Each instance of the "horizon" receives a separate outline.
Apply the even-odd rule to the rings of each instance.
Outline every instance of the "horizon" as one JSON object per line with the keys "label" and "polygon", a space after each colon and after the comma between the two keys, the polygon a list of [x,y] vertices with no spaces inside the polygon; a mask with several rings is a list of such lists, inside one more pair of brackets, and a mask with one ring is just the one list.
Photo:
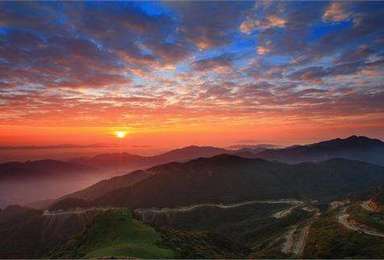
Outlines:
{"label": "horizon", "polygon": [[[0,146],[46,146],[62,144],[85,145],[99,143],[127,147],[152,146],[153,150],[174,148],[192,144],[225,147],[244,141],[282,145],[313,142],[356,134],[384,139],[384,93],[382,83],[384,79],[383,63],[384,59],[381,2],[243,2],[134,2],[53,2],[37,3],[3,2],[0,20],[0,76]],[[124,132],[124,139],[114,136],[115,131]]]}
{"label": "horizon", "polygon": [[72,160],[78,157],[91,157],[106,154],[127,154],[151,157],[180,149],[195,147],[202,147],[221,148],[230,151],[240,150],[244,148],[278,149],[282,149],[302,145],[302,146],[314,144],[326,141],[331,141],[340,139],[345,140],[354,137],[362,137],[377,140],[384,142],[379,138],[374,138],[369,136],[355,135],[338,137],[307,143],[294,143],[286,145],[282,145],[262,143],[257,143],[247,142],[253,140],[247,140],[226,146],[202,145],[190,144],[182,146],[170,147],[137,146],[133,145],[124,146],[121,142],[119,145],[107,144],[93,144],[85,145],[63,144],[47,146],[0,146],[0,163],[15,161],[24,162],[29,161],[50,159],[57,160]]}

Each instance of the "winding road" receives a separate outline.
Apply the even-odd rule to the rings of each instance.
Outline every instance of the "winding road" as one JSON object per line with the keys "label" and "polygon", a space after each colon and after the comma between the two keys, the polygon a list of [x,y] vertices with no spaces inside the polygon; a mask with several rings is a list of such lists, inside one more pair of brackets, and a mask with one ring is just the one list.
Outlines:
{"label": "winding road", "polygon": [[337,216],[337,221],[346,228],[350,230],[366,234],[367,235],[379,237],[383,237],[384,239],[384,233],[381,233],[366,226],[364,226],[353,221],[350,221],[350,216],[347,212],[348,207],[344,207],[339,213]]}
{"label": "winding road", "polygon": [[141,215],[147,213],[158,214],[162,213],[181,212],[189,212],[199,208],[206,207],[213,207],[223,209],[228,209],[233,208],[240,207],[253,204],[284,204],[295,205],[292,207],[296,207],[304,204],[304,202],[296,200],[291,199],[287,199],[285,200],[258,200],[248,201],[237,203],[232,204],[212,203],[197,204],[189,206],[174,208],[164,208],[158,209],[154,208],[136,209],[135,212],[136,213]]}

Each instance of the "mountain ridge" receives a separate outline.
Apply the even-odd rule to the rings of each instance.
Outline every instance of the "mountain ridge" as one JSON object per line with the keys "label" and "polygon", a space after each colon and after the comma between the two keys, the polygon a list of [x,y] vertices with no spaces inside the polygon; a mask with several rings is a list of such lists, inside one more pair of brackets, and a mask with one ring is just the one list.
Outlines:
{"label": "mountain ridge", "polygon": [[288,163],[297,163],[307,161],[320,161],[335,158],[343,158],[347,159],[365,161],[367,162],[384,166],[384,142],[378,139],[373,139],[368,137],[353,135],[344,139],[338,138],[306,145],[296,145],[280,149],[267,149],[254,155],[253,157],[263,158],[263,159],[280,161]]}

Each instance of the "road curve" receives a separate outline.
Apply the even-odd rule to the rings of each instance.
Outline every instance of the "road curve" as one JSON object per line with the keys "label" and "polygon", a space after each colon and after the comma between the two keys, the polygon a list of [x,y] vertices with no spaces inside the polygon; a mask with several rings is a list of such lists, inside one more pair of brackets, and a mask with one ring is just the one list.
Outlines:
{"label": "road curve", "polygon": [[368,227],[360,225],[358,225],[354,223],[349,220],[349,214],[345,211],[347,211],[347,207],[346,207],[341,210],[340,211],[337,216],[337,221],[346,228],[353,231],[363,233],[367,235],[379,237],[383,237],[384,239],[384,233],[381,233]]}

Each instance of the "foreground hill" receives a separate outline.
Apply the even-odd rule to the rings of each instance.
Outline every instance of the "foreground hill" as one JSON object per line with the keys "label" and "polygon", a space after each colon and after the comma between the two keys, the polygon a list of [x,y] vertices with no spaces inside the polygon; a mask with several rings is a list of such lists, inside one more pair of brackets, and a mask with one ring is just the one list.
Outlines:
{"label": "foreground hill", "polygon": [[226,258],[245,257],[247,252],[245,248],[236,244],[227,238],[210,232],[185,232],[169,230],[159,231],[133,218],[130,209],[94,209],[70,212],[46,213],[36,210],[16,206],[12,206],[0,211],[0,258],[129,258],[179,258],[187,256],[191,258]]}
{"label": "foreground hill", "polygon": [[280,149],[268,149],[251,156],[254,157],[290,163],[297,163],[307,161],[321,161],[336,158],[342,158],[354,160],[358,160],[380,165],[384,166],[384,142],[378,139],[373,139],[362,136],[352,136],[345,139],[340,139],[340,138],[307,145],[296,145],[291,147]]}
{"label": "foreground hill", "polygon": [[56,248],[50,253],[50,257],[57,258],[81,258],[120,257],[155,258],[174,258],[175,254],[172,250],[158,245],[161,240],[161,236],[152,228],[143,224],[132,218],[131,211],[120,209],[118,210],[111,210],[97,214],[92,223],[86,229],[79,233],[73,239],[69,240],[61,246]]}
{"label": "foreground hill", "polygon": [[[206,204],[186,210],[182,207],[157,209],[152,208],[135,210],[135,219],[128,208],[118,208],[68,209],[64,211],[48,211],[44,212],[13,206],[0,212],[0,257],[17,258],[123,258],[127,257],[150,258],[312,258],[382,258],[384,254],[384,234],[380,231],[383,224],[382,215],[368,212],[355,201],[338,201],[338,206],[320,210],[318,203],[289,200],[265,200],[260,202],[229,204]],[[336,200],[329,205],[336,205]],[[379,231],[373,233],[374,228]]]}
{"label": "foreground hill", "polygon": [[[92,205],[107,206],[124,206],[132,208],[163,207],[171,207],[211,202],[236,202],[250,200],[295,198],[302,199],[328,201],[354,193],[367,191],[379,185],[384,183],[384,167],[368,164],[363,162],[337,159],[316,163],[304,163],[292,165],[255,159],[249,159],[228,155],[221,155],[210,158],[202,158],[183,163],[171,163],[154,167],[145,172],[149,175],[136,183],[127,182],[125,188],[123,181],[125,177],[121,177],[120,188],[112,189],[107,182],[93,186],[92,191]],[[87,199],[86,189],[80,198]],[[94,188],[100,185],[100,190]]]}

